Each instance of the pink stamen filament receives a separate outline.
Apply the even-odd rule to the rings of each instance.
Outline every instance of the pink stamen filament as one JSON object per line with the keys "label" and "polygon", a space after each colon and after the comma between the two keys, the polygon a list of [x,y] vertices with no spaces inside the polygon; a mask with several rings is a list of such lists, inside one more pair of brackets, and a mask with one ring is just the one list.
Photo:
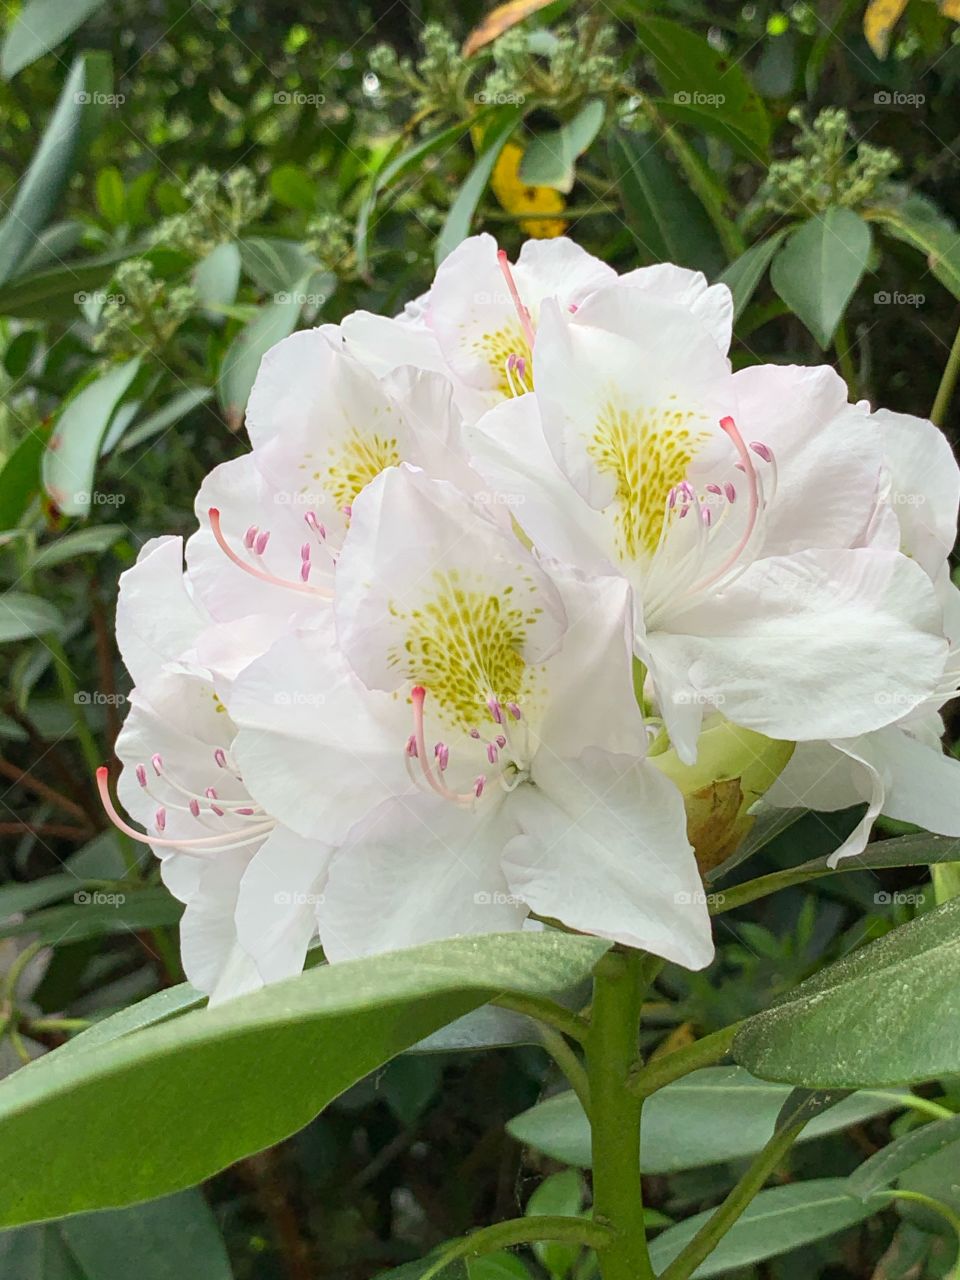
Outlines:
{"label": "pink stamen filament", "polygon": [[212,532],[218,545],[231,562],[255,578],[286,589],[317,597],[332,599],[333,591],[326,588],[310,586],[305,583],[284,579],[246,561],[234,551],[227,541],[222,531],[219,509],[211,507],[208,512]]}
{"label": "pink stamen filament", "polygon": [[[413,710],[414,732],[411,736],[415,750],[412,755],[419,760],[423,777],[432,789],[444,798],[461,805],[472,803],[476,794],[475,790],[466,794],[457,793],[448,788],[441,778],[436,776],[432,767],[425,743],[424,722],[424,706],[426,691],[424,687],[417,685],[411,691],[411,701]],[[407,740],[406,756],[410,758],[410,739]],[[440,748],[447,749],[438,743],[436,754],[440,755]],[[445,760],[440,769],[447,767]]]}
{"label": "pink stamen filament", "polygon": [[[212,854],[243,846],[273,830],[275,824],[272,819],[244,832],[232,831],[208,837],[189,839],[160,838],[139,831],[123,819],[116,808],[109,791],[109,770],[105,765],[96,770],[97,788],[106,814],[116,828],[137,842],[155,846],[180,850],[202,856],[207,852]],[[161,807],[156,814],[157,825],[162,830],[165,825],[166,813]]]}
{"label": "pink stamen filament", "polygon": [[497,254],[498,263],[505,280],[529,347],[532,352],[535,342],[535,336],[529,312],[521,300],[512,272],[506,251],[501,249]]}
{"label": "pink stamen filament", "polygon": [[[720,420],[720,426],[733,443],[739,455],[749,487],[749,508],[745,528],[736,546],[720,567],[690,589],[691,594],[700,591],[722,579],[737,562],[750,540],[757,524],[760,504],[760,490],[757,472],[743,438],[732,417],[727,416]],[[726,495],[731,503],[730,490],[734,486],[725,486]]]}

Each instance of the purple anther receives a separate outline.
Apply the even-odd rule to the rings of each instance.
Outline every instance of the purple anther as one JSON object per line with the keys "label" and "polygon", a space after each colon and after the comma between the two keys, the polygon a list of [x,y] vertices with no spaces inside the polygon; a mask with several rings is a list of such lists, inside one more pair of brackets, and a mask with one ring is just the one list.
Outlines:
{"label": "purple anther", "polygon": [[491,715],[496,724],[503,724],[503,710],[500,703],[495,697],[491,696],[487,701],[487,705]]}
{"label": "purple anther", "polygon": [[162,757],[159,753],[155,753],[151,758],[151,763],[156,775],[161,776],[163,765]]}
{"label": "purple anther", "polygon": [[246,549],[251,550],[258,534],[258,527],[255,525],[250,525],[244,534],[243,543]]}
{"label": "purple anther", "polygon": [[717,496],[722,496],[723,491],[718,484],[711,482],[706,485],[706,491]]}
{"label": "purple anther", "polygon": [[522,717],[521,709],[517,703],[513,702],[508,702],[506,705],[511,715],[514,719],[519,721]]}
{"label": "purple anther", "polygon": [[302,582],[306,583],[309,578],[312,566],[310,559],[301,562],[300,569],[300,578]]}
{"label": "purple anther", "polygon": [[158,831],[163,832],[166,826],[166,812],[165,808],[161,807],[156,810],[155,817],[155,824]]}
{"label": "purple anther", "polygon": [[773,458],[772,450],[765,444],[759,441],[754,441],[749,443],[749,448],[759,456],[764,461],[768,463],[772,462]]}
{"label": "purple anther", "polygon": [[497,735],[495,741],[497,745],[500,749],[504,749],[507,744],[507,738],[503,735]]}
{"label": "purple anther", "polygon": [[727,499],[732,505],[736,500],[736,487],[730,482],[725,482],[724,487],[724,491]]}
{"label": "purple anther", "polygon": [[493,743],[489,743],[487,746],[487,755],[488,761],[492,764],[497,763],[499,753],[497,746]]}
{"label": "purple anther", "polygon": [[141,763],[136,765],[136,776],[138,784],[143,788],[146,788],[147,784],[147,776],[145,766]]}
{"label": "purple anther", "polygon": [[200,806],[198,800],[194,798],[191,798],[188,806],[191,813],[194,818],[199,818],[200,812]]}
{"label": "purple anther", "polygon": [[226,768],[227,763],[225,752],[221,747],[214,750],[214,759],[219,768]]}
{"label": "purple anther", "polygon": [[480,798],[485,787],[486,779],[485,775],[480,775],[475,779],[474,786],[474,793],[476,798]]}
{"label": "purple anther", "polygon": [[415,734],[411,734],[407,741],[405,749],[407,756],[414,758],[418,756],[417,742]]}
{"label": "purple anther", "polygon": [[301,543],[300,554],[301,561],[308,561],[311,557],[311,546],[309,542]]}
{"label": "purple anther", "polygon": [[266,548],[270,538],[270,531],[264,531],[257,534],[253,548],[255,554],[262,555]]}

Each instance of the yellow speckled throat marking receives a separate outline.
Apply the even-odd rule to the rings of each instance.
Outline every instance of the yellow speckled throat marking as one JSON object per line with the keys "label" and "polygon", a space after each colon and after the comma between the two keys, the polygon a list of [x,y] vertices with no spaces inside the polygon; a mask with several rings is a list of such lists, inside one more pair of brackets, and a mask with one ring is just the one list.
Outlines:
{"label": "yellow speckled throat marking", "polygon": [[684,480],[691,462],[701,445],[709,438],[708,433],[695,430],[701,415],[678,408],[627,410],[607,401],[598,415],[594,433],[587,445],[587,451],[602,472],[614,475],[617,483],[615,499],[617,510],[615,516],[618,552],[624,561],[654,555],[659,542],[667,496],[670,489]]}
{"label": "yellow speckled throat marking", "polygon": [[387,659],[391,666],[400,668],[406,677],[424,686],[442,719],[463,729],[488,728],[491,720],[486,700],[492,696],[504,704],[512,702],[529,706],[539,668],[528,666],[521,653],[530,628],[537,623],[543,609],[535,604],[537,588],[534,582],[503,586],[494,594],[479,574],[475,582],[469,582],[456,570],[435,573],[433,591],[419,608],[405,610],[391,602],[390,613],[404,624],[405,640],[392,648]]}
{"label": "yellow speckled throat marking", "polygon": [[[312,472],[314,479],[322,481],[338,509],[351,505],[363,488],[386,468],[399,465],[401,460],[397,438],[374,432],[362,432],[353,426],[342,440],[331,446],[327,452],[327,462],[318,462]],[[311,470],[313,455],[307,454],[308,462],[301,464],[301,469]]]}
{"label": "yellow speckled throat marking", "polygon": [[488,362],[495,379],[496,390],[506,398],[511,398],[515,395],[507,376],[506,367],[509,356],[513,354],[526,361],[526,376],[525,381],[528,388],[532,383],[532,355],[525,336],[518,321],[493,332],[486,332],[474,342],[474,350]]}

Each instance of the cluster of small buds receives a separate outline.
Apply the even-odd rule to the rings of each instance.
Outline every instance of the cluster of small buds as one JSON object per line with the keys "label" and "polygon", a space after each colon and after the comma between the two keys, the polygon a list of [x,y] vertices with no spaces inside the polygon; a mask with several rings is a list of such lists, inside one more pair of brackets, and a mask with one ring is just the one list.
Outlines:
{"label": "cluster of small buds", "polygon": [[256,178],[248,168],[240,166],[221,178],[209,168],[201,167],[182,188],[181,192],[185,205],[184,211],[163,220],[156,229],[155,242],[178,248],[196,258],[203,257],[219,243],[235,239],[251,224],[261,218],[269,204],[270,196],[258,192]]}
{"label": "cluster of small buds", "polygon": [[854,146],[848,113],[840,108],[823,109],[811,124],[807,123],[802,108],[793,107],[787,117],[799,130],[793,144],[796,156],[772,164],[753,204],[753,211],[814,215],[831,205],[859,208],[887,185],[901,161],[893,151],[862,142]]}
{"label": "cluster of small buds", "polygon": [[458,117],[462,114],[466,87],[471,71],[450,34],[440,23],[430,22],[424,26],[420,36],[423,54],[415,63],[409,57],[399,57],[391,46],[384,44],[373,49],[369,58],[369,68],[379,79],[381,96],[397,100],[412,97],[412,114],[440,111]]}
{"label": "cluster of small buds", "polygon": [[491,46],[494,65],[482,88],[487,101],[524,100],[534,98],[545,106],[554,109],[574,107],[588,97],[614,92],[623,86],[612,52],[615,40],[615,29],[609,24],[598,25],[587,17],[573,27],[554,32],[537,31],[535,40],[529,32],[516,28],[505,33]]}
{"label": "cluster of small buds", "polygon": [[101,313],[98,329],[92,340],[93,347],[100,353],[113,359],[126,359],[142,353],[146,341],[155,350],[165,347],[197,305],[197,293],[191,285],[183,284],[170,286],[166,281],[156,278],[151,263],[141,258],[131,258],[118,267],[110,293]]}
{"label": "cluster of small buds", "polygon": [[338,213],[326,213],[312,220],[307,226],[303,244],[305,252],[316,259],[324,267],[342,278],[348,274],[355,261],[353,251],[351,230],[349,221]]}

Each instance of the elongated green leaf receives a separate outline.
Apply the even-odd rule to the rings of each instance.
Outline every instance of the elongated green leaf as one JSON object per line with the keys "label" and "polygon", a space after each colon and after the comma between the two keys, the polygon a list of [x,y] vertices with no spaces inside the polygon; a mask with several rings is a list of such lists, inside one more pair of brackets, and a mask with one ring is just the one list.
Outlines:
{"label": "elongated green leaf", "polygon": [[371,182],[358,214],[355,232],[355,244],[358,266],[361,272],[366,273],[369,267],[369,223],[381,193],[396,180],[415,167],[437,150],[454,146],[470,126],[482,121],[485,113],[479,112],[469,120],[456,123],[428,135],[412,146],[404,148],[402,138],[389,150]]}
{"label": "elongated green leaf", "polygon": [[89,890],[79,886],[74,893],[72,902],[36,912],[24,921],[0,921],[0,938],[29,934],[46,943],[57,944],[116,933],[128,933],[137,929],[176,924],[184,907],[163,888],[144,888],[129,893],[122,890]]}
{"label": "elongated green leaf", "polygon": [[0,471],[0,528],[9,529],[17,525],[33,498],[39,491],[41,480],[41,461],[48,434],[48,430],[30,430],[19,443]]}
{"label": "elongated green leaf", "polygon": [[60,628],[63,624],[63,619],[54,605],[38,597],[15,591],[9,591],[0,596],[0,643],[15,641],[42,635]]}
{"label": "elongated green leaf", "polygon": [[[318,270],[318,264],[297,242],[275,238],[254,238],[241,239],[237,246],[243,270],[257,286],[269,294],[289,292],[313,272]],[[215,254],[227,246],[219,246]]]}
{"label": "elongated green leaf", "polygon": [[[706,1280],[710,1277],[729,1275],[738,1269],[824,1238],[864,1220],[876,1211],[847,1194],[845,1179],[828,1178],[790,1184],[761,1191],[710,1256],[694,1273],[694,1280]],[[657,1272],[667,1266],[711,1216],[712,1211],[705,1211],[666,1230],[651,1243],[651,1260]]]}
{"label": "elongated green leaf", "polygon": [[638,241],[642,257],[649,262],[667,261],[702,270],[711,278],[723,267],[725,257],[715,229],[702,205],[679,177],[651,134],[637,135],[614,129],[609,136],[611,167],[621,193],[627,222]]}
{"label": "elongated green leaf", "polygon": [[0,51],[0,72],[4,79],[10,79],[21,70],[58,45],[85,22],[87,18],[103,5],[104,0],[72,0],[68,6],[57,0],[27,0],[11,25]]}
{"label": "elongated green leaf", "polygon": [[771,263],[771,281],[777,294],[808,328],[822,348],[829,347],[838,325],[869,261],[872,236],[868,224],[849,208],[829,207],[822,215],[814,217],[795,230]]}
{"label": "elongated green leaf", "polygon": [[241,254],[238,245],[233,242],[226,242],[218,245],[199,263],[193,274],[193,283],[201,302],[206,306],[229,306],[235,301],[241,275]]}
{"label": "elongated green leaf", "polygon": [[15,914],[31,911],[72,895],[83,884],[76,875],[60,873],[22,884],[7,884],[0,886],[0,919],[5,919]]}
{"label": "elongated green leaf", "polygon": [[140,359],[136,358],[112,368],[85,387],[67,404],[60,416],[43,457],[42,475],[46,491],[64,514],[80,516],[86,515],[93,500],[94,475],[102,440],[120,401],[132,383],[140,367]]}
{"label": "elongated green leaf", "polygon": [[489,180],[498,157],[520,119],[520,113],[513,108],[504,113],[504,119],[490,125],[483,147],[451,206],[436,244],[435,257],[437,266],[470,234],[473,216]]}
{"label": "elongated green leaf", "polygon": [[921,194],[914,193],[863,210],[863,216],[897,239],[917,249],[925,255],[930,271],[955,297],[960,298],[960,235],[955,223],[932,202]]}
{"label": "elongated green leaf", "polygon": [[716,134],[753,162],[762,161],[769,145],[770,120],[762,100],[754,90],[741,64],[717,51],[698,33],[669,20],[644,14],[636,22],[639,39],[655,59],[657,76],[668,98],[656,106],[666,116],[692,125],[699,130]]}
{"label": "elongated green leaf", "polygon": [[[644,1104],[641,1147],[644,1173],[667,1173],[745,1157],[758,1152],[772,1136],[780,1111],[792,1093],[791,1087],[758,1080],[736,1066],[700,1069],[654,1093]],[[506,1128],[515,1139],[565,1163],[589,1168],[591,1161],[590,1123],[573,1091],[560,1094],[510,1120]],[[801,1133],[800,1142],[836,1131],[892,1109],[897,1103],[888,1096],[879,1097],[862,1091],[813,1119]]]}
{"label": "elongated green leaf", "polygon": [[932,1122],[903,1135],[867,1159],[847,1180],[850,1194],[866,1200],[877,1191],[892,1185],[905,1173],[919,1163],[960,1141],[960,1115],[951,1118]]}
{"label": "elongated green leaf", "polygon": [[109,57],[101,53],[85,53],[74,62],[55,109],[29,167],[19,182],[8,212],[0,225],[0,285],[12,277],[46,225],[85,147],[96,133],[111,88],[112,76]]}
{"label": "elongated green leaf", "polygon": [[911,1083],[960,1071],[960,899],[955,899],[899,928],[814,975],[777,1004],[747,1021],[734,1042],[733,1057],[758,1077],[813,1087],[867,1087]]}
{"label": "elongated green leaf", "polygon": [[280,300],[271,302],[262,307],[233,340],[223,359],[217,382],[218,397],[228,422],[235,430],[242,425],[247,401],[263,356],[271,347],[294,331],[303,305],[302,299],[309,281],[307,276],[293,291],[278,296]]}
{"label": "elongated green leaf", "polygon": [[213,1214],[199,1191],[191,1190],[130,1208],[74,1216],[48,1225],[24,1227],[0,1234],[0,1259],[43,1259],[46,1266],[12,1268],[4,1273],[21,1280],[124,1280],[133,1275],[139,1280],[179,1280],[188,1275],[202,1276],[204,1280],[232,1280],[232,1269]]}
{"label": "elongated green leaf", "polygon": [[169,399],[160,409],[139,421],[135,427],[126,431],[116,446],[118,454],[124,452],[165,431],[200,406],[210,401],[213,397],[213,390],[205,386],[189,386],[180,391]]}
{"label": "elongated green leaf", "polygon": [[107,283],[116,264],[129,257],[137,256],[137,247],[129,245],[95,257],[60,263],[54,268],[45,268],[34,273],[22,275],[18,274],[0,286],[0,315],[11,315],[20,318],[45,320],[76,317],[79,296],[94,290]]}
{"label": "elongated green leaf", "polygon": [[735,319],[740,315],[751,299],[771,261],[788,232],[788,228],[782,228],[764,240],[753,245],[743,254],[728,266],[717,279],[717,283],[724,283],[730,288],[733,296]]}
{"label": "elongated green leaf", "polygon": [[48,569],[82,555],[101,555],[128,532],[122,525],[99,525],[94,527],[75,531],[40,549],[32,560],[32,567]]}
{"label": "elongated green leaf", "polygon": [[[562,991],[585,978],[608,945],[597,939],[550,933],[517,933],[460,939],[314,969],[261,991],[81,1050],[79,1041],[66,1053],[56,1050],[0,1083],[0,1225],[14,1225],[98,1207],[123,1205],[191,1185],[247,1154],[277,1142],[304,1125],[345,1088],[441,1026],[507,990],[540,995]],[[43,1178],[23,1178],[23,1150],[57,1150]],[[136,1123],[122,1128],[103,1123],[103,1114],[136,1116]]]}
{"label": "elongated green leaf", "polygon": [[585,152],[595,139],[604,122],[605,108],[601,100],[592,100],[583,106],[576,116],[556,130],[536,134],[526,146],[520,165],[519,175],[522,181],[534,185],[548,186],[567,193],[572,189],[575,179],[575,163],[578,157]]}
{"label": "elongated green leaf", "polygon": [[67,1053],[84,1052],[142,1029],[165,1022],[191,1010],[202,1008],[207,998],[187,983],[182,984],[162,990],[99,1021],[71,1039],[57,1050],[61,1063]]}

